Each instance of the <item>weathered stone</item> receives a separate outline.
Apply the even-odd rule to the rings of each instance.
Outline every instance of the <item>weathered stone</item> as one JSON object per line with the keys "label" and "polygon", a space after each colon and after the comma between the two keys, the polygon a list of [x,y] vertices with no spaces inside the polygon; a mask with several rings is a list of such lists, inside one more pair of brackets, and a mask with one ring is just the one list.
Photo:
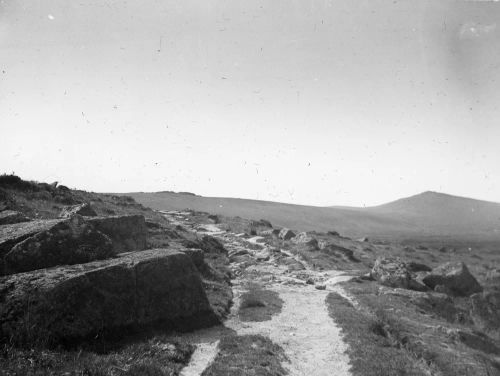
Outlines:
{"label": "weathered stone", "polygon": [[86,203],[82,203],[84,204],[72,205],[74,206],[68,206],[64,207],[59,215],[60,218],[69,218],[75,214],[83,216],[93,217],[97,216],[97,214],[90,204]]}
{"label": "weathered stone", "polygon": [[500,339],[500,292],[496,291],[474,294],[470,297],[471,305],[470,315],[475,325],[481,330],[493,336],[497,339]]}
{"label": "weathered stone", "polygon": [[39,232],[47,230],[63,220],[59,219],[54,220],[37,220],[26,222],[0,226],[0,260],[8,252],[9,252],[14,245],[30,237]]}
{"label": "weathered stone", "polygon": [[293,239],[293,243],[304,245],[312,248],[313,249],[319,249],[318,239],[314,238],[305,232],[303,232],[296,235]]}
{"label": "weathered stone", "polygon": [[215,323],[216,321],[202,286],[199,274],[189,257],[183,253],[175,250],[156,249],[122,254],[118,258],[84,264],[49,269],[13,275],[0,281],[0,338],[22,345],[43,345],[76,344],[80,339],[91,338],[107,333],[122,333],[125,329],[161,324],[162,328],[166,328],[174,324],[193,328]]}
{"label": "weathered stone", "polygon": [[60,265],[70,265],[108,258],[114,255],[111,239],[84,221],[83,217],[75,215],[69,219],[57,223],[48,229],[37,233],[13,246],[3,259],[4,267],[4,274],[18,273]]}
{"label": "weathered stone", "polygon": [[190,249],[184,249],[183,252],[189,256],[193,263],[199,270],[205,267],[204,254],[203,250],[199,249],[192,248]]}
{"label": "weathered stone", "polygon": [[453,295],[462,296],[468,296],[474,293],[481,292],[482,288],[481,286],[475,278],[469,271],[466,265],[462,262],[449,262],[439,266],[431,271],[432,272],[423,278],[423,282],[433,290],[438,285],[444,285]]}
{"label": "weathered stone", "polygon": [[281,231],[280,229],[273,229],[271,233],[272,236],[279,237],[279,235]]}
{"label": "weathered stone", "polygon": [[110,237],[113,243],[113,248],[116,253],[144,250],[146,248],[147,228],[145,222],[145,218],[141,215],[125,215],[121,216],[99,217],[85,218],[88,222],[95,226],[95,228]]}
{"label": "weathered stone", "polygon": [[425,289],[425,286],[421,285],[413,279],[411,274],[404,262],[397,258],[378,258],[375,263],[370,274],[371,274],[372,278],[376,280],[381,284],[389,287],[398,288],[411,289],[419,291]]}
{"label": "weathered stone", "polygon": [[10,210],[5,210],[0,212],[0,225],[3,225],[12,224],[30,221],[30,219],[23,214],[19,212]]}
{"label": "weathered stone", "polygon": [[326,253],[332,254],[336,256],[344,257],[350,261],[359,261],[354,257],[354,253],[353,250],[333,244],[330,243],[323,247],[322,251]]}
{"label": "weathered stone", "polygon": [[295,233],[289,229],[285,228],[284,228],[280,230],[279,234],[279,238],[283,240],[289,240],[294,237],[295,237]]}

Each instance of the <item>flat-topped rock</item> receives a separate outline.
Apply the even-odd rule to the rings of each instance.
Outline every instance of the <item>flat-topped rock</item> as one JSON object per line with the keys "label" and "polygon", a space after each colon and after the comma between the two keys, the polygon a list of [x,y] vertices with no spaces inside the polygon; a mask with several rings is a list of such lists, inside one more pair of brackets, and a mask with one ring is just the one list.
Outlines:
{"label": "flat-topped rock", "polygon": [[50,227],[34,234],[14,245],[3,257],[3,274],[9,274],[23,272],[60,265],[70,265],[104,259],[114,256],[113,246],[110,238],[96,229],[79,215],[75,215],[69,219],[55,223]]}
{"label": "flat-topped rock", "polygon": [[147,234],[148,232],[145,219],[142,215],[116,215],[118,216],[100,217],[90,217],[85,220],[95,226],[95,228],[110,237],[113,243],[113,248],[116,253],[120,253],[132,251],[137,251],[146,249],[147,245]]}
{"label": "flat-topped rock", "polygon": [[17,274],[0,278],[0,338],[17,344],[31,346],[35,344],[50,346],[61,344],[76,344],[80,339],[91,338],[107,333],[122,332],[126,329],[156,325],[178,329],[199,327],[215,324],[217,320],[211,309],[203,288],[199,274],[190,257],[176,249],[154,249],[140,252],[125,253],[113,259]]}
{"label": "flat-topped rock", "polygon": [[2,258],[14,245],[31,236],[39,232],[50,229],[54,225],[64,220],[59,219],[53,220],[36,220],[28,222],[19,223],[0,226],[0,258]]}
{"label": "flat-topped rock", "polygon": [[31,220],[22,213],[16,211],[8,210],[4,210],[0,212],[0,225],[12,224],[30,221]]}

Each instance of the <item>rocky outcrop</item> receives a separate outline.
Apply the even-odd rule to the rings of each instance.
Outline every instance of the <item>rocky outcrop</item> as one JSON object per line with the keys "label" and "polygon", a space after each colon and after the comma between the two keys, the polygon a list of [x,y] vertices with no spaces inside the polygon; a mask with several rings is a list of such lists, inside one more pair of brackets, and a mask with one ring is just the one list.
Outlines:
{"label": "rocky outcrop", "polygon": [[333,255],[333,256],[338,257],[342,257],[350,261],[354,261],[358,262],[359,261],[354,255],[354,254],[353,250],[330,243],[326,244],[323,244],[322,252]]}
{"label": "rocky outcrop", "polygon": [[89,223],[93,225],[96,229],[110,237],[113,243],[113,248],[116,253],[121,253],[125,252],[142,250],[146,249],[147,229],[145,219],[142,215],[124,215],[120,216],[99,217],[85,218]]}
{"label": "rocky outcrop", "polygon": [[318,240],[305,232],[300,233],[294,237],[292,241],[296,244],[297,244],[309,247],[313,249],[319,249],[319,247]]}
{"label": "rocky outcrop", "polygon": [[165,328],[176,324],[176,330],[183,326],[191,328],[214,324],[217,320],[212,311],[202,286],[199,274],[190,258],[185,254],[176,250],[155,249],[146,251],[122,254],[118,258],[78,265],[55,268],[12,275],[0,281],[0,338],[21,345],[43,345],[76,344],[80,339],[93,338],[108,333],[120,333],[129,328],[145,327],[158,324]]}
{"label": "rocky outcrop", "polygon": [[413,279],[412,275],[407,266],[404,262],[397,258],[388,258],[378,258],[375,263],[370,273],[371,277],[383,285],[394,288],[400,288],[420,291],[426,289],[425,287]]}
{"label": "rocky outcrop", "polygon": [[52,226],[29,237],[13,246],[3,257],[3,274],[10,274],[51,267],[58,265],[70,265],[108,258],[114,255],[111,239],[86,222],[81,216],[75,215],[70,219],[58,222]]}
{"label": "rocky outcrop", "polygon": [[278,237],[283,240],[289,240],[295,237],[295,233],[289,229],[288,228],[284,228],[280,230]]}
{"label": "rocky outcrop", "polygon": [[477,328],[493,336],[497,339],[500,339],[500,292],[496,291],[491,292],[486,292],[473,294],[470,298],[471,306],[470,315]]}
{"label": "rocky outcrop", "polygon": [[10,210],[5,210],[0,212],[0,225],[3,225],[12,224],[30,221],[30,219],[23,214],[19,212]]}
{"label": "rocky outcrop", "polygon": [[468,296],[474,293],[481,292],[482,288],[474,276],[469,271],[466,265],[462,262],[448,262],[435,268],[426,276],[422,280],[425,284],[432,289],[434,289],[438,286],[443,286],[437,288],[442,291],[447,291],[453,295],[462,296]]}
{"label": "rocky outcrop", "polygon": [[26,222],[0,226],[0,260],[16,244],[26,239],[35,234],[49,229],[56,224],[63,220],[37,220]]}
{"label": "rocky outcrop", "polygon": [[90,204],[86,203],[85,203],[77,205],[69,206],[64,207],[59,215],[60,218],[69,218],[75,214],[83,216],[93,217],[97,216],[97,214]]}

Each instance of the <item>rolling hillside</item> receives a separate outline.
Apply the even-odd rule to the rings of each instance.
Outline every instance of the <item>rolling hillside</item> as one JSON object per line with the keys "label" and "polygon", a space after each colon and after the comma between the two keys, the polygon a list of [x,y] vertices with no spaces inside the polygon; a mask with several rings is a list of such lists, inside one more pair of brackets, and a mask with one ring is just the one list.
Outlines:
{"label": "rolling hillside", "polygon": [[242,199],[204,197],[183,193],[160,192],[156,193],[128,193],[132,197],[145,206],[161,210],[180,210],[188,208],[196,210],[225,215],[256,219],[264,218],[270,220],[275,226],[284,226],[302,230],[315,230],[322,231],[335,230],[347,236],[354,237],[366,236],[382,240],[433,240],[447,242],[492,242],[500,244],[500,204],[432,192],[427,192],[379,206],[366,208],[342,207],[319,207],[287,204],[274,202]]}

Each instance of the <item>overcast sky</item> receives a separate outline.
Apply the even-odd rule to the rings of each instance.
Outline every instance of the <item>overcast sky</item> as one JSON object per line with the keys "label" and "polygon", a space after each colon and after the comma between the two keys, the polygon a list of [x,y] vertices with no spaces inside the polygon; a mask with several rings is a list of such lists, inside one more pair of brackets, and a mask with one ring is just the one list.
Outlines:
{"label": "overcast sky", "polygon": [[94,191],[191,191],[202,195],[252,198],[315,205],[374,205],[427,190],[433,190],[500,202],[500,109],[500,2],[360,0],[145,0],[129,1],[83,0],[0,0],[0,172],[14,172],[24,178],[50,182],[57,180],[66,185]]}

